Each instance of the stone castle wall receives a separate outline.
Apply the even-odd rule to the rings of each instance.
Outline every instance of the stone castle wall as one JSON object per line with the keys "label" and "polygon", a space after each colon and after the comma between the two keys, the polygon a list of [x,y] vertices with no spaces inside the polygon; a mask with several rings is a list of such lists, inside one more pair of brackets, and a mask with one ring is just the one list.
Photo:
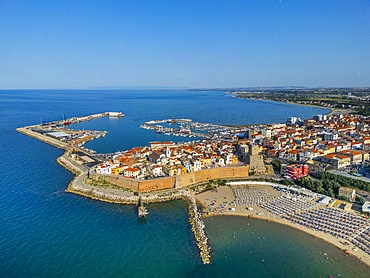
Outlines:
{"label": "stone castle wall", "polygon": [[178,176],[160,178],[148,180],[137,180],[115,175],[90,174],[90,178],[97,181],[104,181],[137,192],[146,192],[164,189],[169,189],[185,187],[196,184],[216,179],[239,178],[249,177],[249,166],[238,166],[236,167],[223,167],[207,169]]}
{"label": "stone castle wall", "polygon": [[138,192],[146,192],[159,190],[164,189],[170,189],[174,188],[176,178],[174,177],[163,177],[165,178],[160,178],[148,180],[141,180],[139,181],[139,185]]}
{"label": "stone castle wall", "polygon": [[181,184],[183,188],[197,183],[200,183],[215,179],[238,178],[249,177],[249,166],[239,166],[237,167],[223,167],[207,169],[178,176],[176,182]]}
{"label": "stone castle wall", "polygon": [[111,175],[105,175],[93,173],[90,173],[89,178],[90,178],[95,181],[104,181],[109,183],[129,189],[133,191],[138,191],[139,187],[139,180],[132,179],[121,177],[123,176]]}

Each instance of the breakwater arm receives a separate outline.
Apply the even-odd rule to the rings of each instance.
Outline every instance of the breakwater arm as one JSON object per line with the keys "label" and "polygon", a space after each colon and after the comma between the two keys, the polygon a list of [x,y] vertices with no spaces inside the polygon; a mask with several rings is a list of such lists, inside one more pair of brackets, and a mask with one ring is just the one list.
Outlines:
{"label": "breakwater arm", "polygon": [[189,222],[196,241],[197,246],[199,250],[201,259],[204,264],[211,264],[211,249],[209,243],[208,238],[204,231],[205,225],[202,219],[201,214],[198,210],[194,193],[189,190],[180,190],[167,194],[163,195],[155,194],[151,194],[146,196],[142,196],[142,200],[147,203],[154,202],[160,202],[178,199],[184,199],[188,205],[189,217]]}
{"label": "breakwater arm", "polygon": [[16,131],[23,134],[28,136],[39,140],[46,143],[54,146],[61,149],[66,150],[70,149],[71,147],[70,145],[57,139],[51,137],[44,134],[39,133],[32,130],[32,128],[34,128],[37,126],[28,126],[30,127],[25,127],[17,128]]}
{"label": "breakwater arm", "polygon": [[195,198],[193,193],[189,191],[185,191],[184,198],[187,202],[189,206],[189,220],[191,227],[193,233],[195,237],[196,243],[200,252],[200,256],[202,260],[203,264],[211,264],[211,252],[210,254],[211,249],[208,241],[208,237],[206,235],[204,230],[205,226],[197,207]]}

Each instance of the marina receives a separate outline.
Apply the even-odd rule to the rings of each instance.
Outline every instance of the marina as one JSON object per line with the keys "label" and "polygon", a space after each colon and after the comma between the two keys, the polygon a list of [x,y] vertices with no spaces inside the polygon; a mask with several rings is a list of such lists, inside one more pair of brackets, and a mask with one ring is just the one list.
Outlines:
{"label": "marina", "polygon": [[244,134],[248,128],[239,128],[214,124],[206,123],[195,122],[190,119],[166,119],[164,120],[154,120],[145,122],[144,124],[139,127],[149,130],[153,130],[158,133],[163,133],[166,135],[170,135],[186,137],[195,137],[205,139],[211,139],[215,140],[219,139],[228,140],[232,140],[240,134]]}

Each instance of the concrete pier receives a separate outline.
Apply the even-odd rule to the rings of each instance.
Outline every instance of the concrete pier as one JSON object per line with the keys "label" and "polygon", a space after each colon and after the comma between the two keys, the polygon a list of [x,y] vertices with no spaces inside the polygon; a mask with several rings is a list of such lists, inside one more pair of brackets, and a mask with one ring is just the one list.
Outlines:
{"label": "concrete pier", "polygon": [[54,146],[61,149],[65,150],[69,150],[71,147],[70,145],[57,139],[51,137],[34,131],[31,129],[37,126],[29,126],[27,127],[17,128],[16,131],[21,133],[39,140],[46,143]]}

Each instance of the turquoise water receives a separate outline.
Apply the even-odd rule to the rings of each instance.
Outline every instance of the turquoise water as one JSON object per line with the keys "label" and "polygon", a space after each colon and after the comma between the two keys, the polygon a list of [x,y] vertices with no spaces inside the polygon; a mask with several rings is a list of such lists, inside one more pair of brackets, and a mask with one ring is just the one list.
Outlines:
{"label": "turquoise water", "polygon": [[218,266],[204,273],[206,275],[217,276],[219,272],[228,277],[234,276],[245,277],[328,277],[367,277],[369,269],[333,246],[314,237],[291,228],[270,222],[242,217],[219,216],[205,220],[207,234],[211,240],[214,254],[213,263]]}
{"label": "turquoise water", "polygon": [[[225,124],[257,123],[259,118],[264,122],[277,122],[293,115],[305,118],[325,111],[313,108],[254,101],[237,100],[220,92],[191,92],[163,91],[159,92],[141,91],[137,92],[103,91],[0,91],[0,215],[0,277],[214,277],[326,277],[339,274],[343,277],[366,277],[367,268],[329,245],[304,234],[276,224],[237,218],[215,218],[206,220],[206,230],[209,235],[213,253],[213,263],[209,266],[202,266],[195,243],[189,228],[186,205],[181,201],[149,205],[148,221],[139,223],[133,206],[115,205],[92,200],[64,192],[73,175],[58,164],[55,159],[62,154],[61,150],[15,132],[15,128],[40,122],[41,118],[45,120],[61,119],[65,113],[67,117],[110,111],[121,111],[128,115],[121,119],[110,120],[106,118],[81,124],[85,128],[101,129],[110,131],[106,138],[91,142],[91,146],[102,152],[120,150],[162,138],[153,132],[141,129],[139,125],[148,120],[176,117],[191,118],[197,121]],[[327,253],[329,258],[322,257],[323,252]],[[257,233],[265,239],[258,240]],[[255,229],[251,235],[250,225]]]}

